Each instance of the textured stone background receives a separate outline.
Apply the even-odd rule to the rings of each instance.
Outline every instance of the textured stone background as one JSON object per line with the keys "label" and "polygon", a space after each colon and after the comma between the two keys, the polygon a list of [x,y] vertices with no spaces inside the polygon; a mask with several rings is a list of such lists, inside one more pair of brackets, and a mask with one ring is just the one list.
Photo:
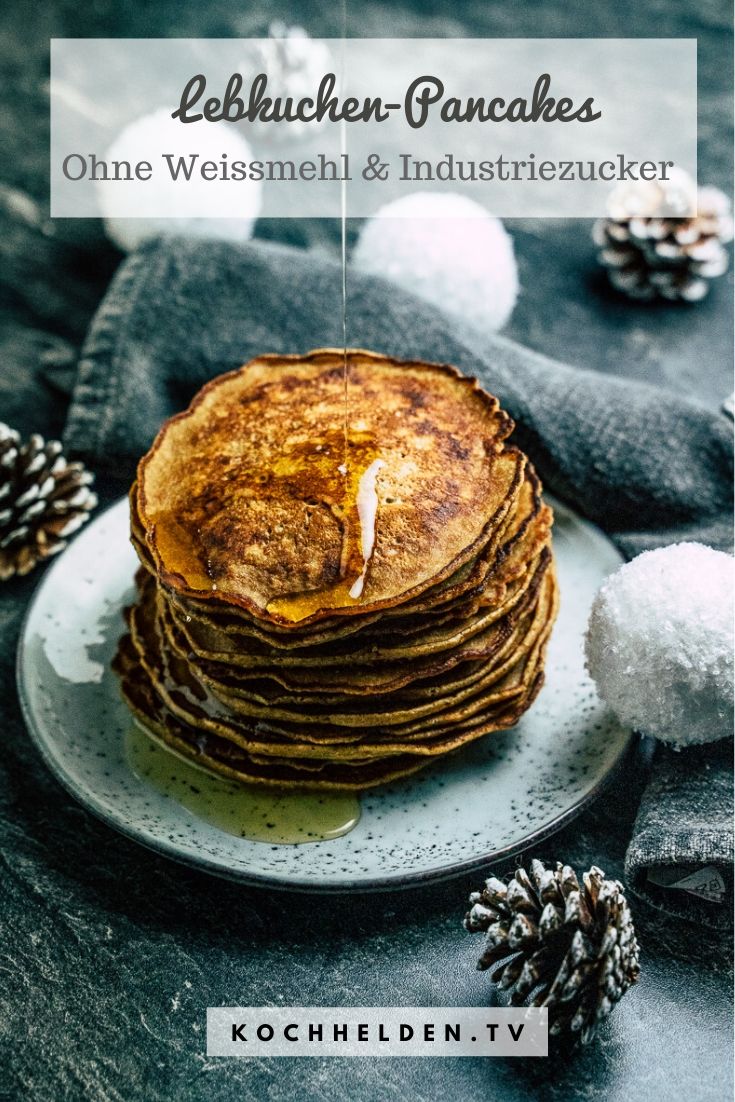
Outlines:
{"label": "textured stone background", "polygon": [[[398,895],[320,901],[247,890],[188,871],[147,853],[93,820],[55,784],[27,741],[14,694],[14,647],[22,613],[38,578],[4,586],[0,602],[0,683],[5,751],[0,762],[0,1099],[186,1102],[202,1099],[498,1099],[664,1100],[675,1092],[697,1101],[731,1098],[731,980],[723,949],[704,943],[698,932],[638,913],[644,980],[624,1000],[592,1048],[573,1059],[549,1061],[448,1060],[245,1062],[207,1059],[204,1050],[205,1007],[221,1003],[480,1005],[488,996],[487,980],[473,969],[478,946],[459,927],[469,882]],[[338,34],[338,7],[314,4],[235,5],[227,0],[140,2],[45,0],[30,5],[17,0],[4,10],[0,89],[0,417],[25,431],[58,432],[64,421],[65,395],[40,381],[39,368],[49,359],[72,367],[88,322],[120,258],[95,222],[47,221],[48,38],[52,36],[247,35],[262,33],[270,17],[302,22],[312,34]],[[697,309],[629,305],[609,293],[594,265],[587,222],[512,223],[524,290],[509,335],[562,360],[686,390],[715,406],[732,388],[731,282],[723,279]],[[364,35],[695,36],[699,39],[701,180],[729,188],[731,183],[731,9],[725,0],[672,3],[668,0],[528,1],[350,3],[349,33]],[[638,771],[632,766],[628,777],[540,854],[621,875]],[[257,232],[336,250],[337,227],[327,223],[271,223]]]}

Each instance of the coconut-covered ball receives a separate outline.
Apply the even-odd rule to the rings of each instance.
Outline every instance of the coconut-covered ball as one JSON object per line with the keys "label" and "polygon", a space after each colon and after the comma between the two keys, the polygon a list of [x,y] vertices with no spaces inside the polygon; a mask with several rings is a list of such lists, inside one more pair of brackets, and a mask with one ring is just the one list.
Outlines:
{"label": "coconut-covered ball", "polygon": [[611,575],[597,593],[591,611],[586,640],[587,665],[601,695],[623,724],[677,747],[720,740],[732,734],[733,710],[733,603],[734,559],[728,555],[692,541],[643,553]]}
{"label": "coconut-covered ball", "polygon": [[518,273],[512,241],[500,221],[471,199],[452,193],[411,193],[382,207],[362,227],[352,258],[353,267],[364,273],[382,276],[445,311],[455,315],[483,332],[496,332],[504,326],[512,313],[519,291]]}
{"label": "coconut-covered ball", "polygon": [[[174,167],[182,157],[187,165],[192,154],[199,153],[197,166],[206,161],[222,162],[249,161],[252,157],[250,146],[229,124],[201,122],[184,125],[171,117],[171,109],[162,108],[136,120],[123,129],[106,153],[106,162],[121,161],[136,162],[147,159],[155,171],[144,187],[158,190],[159,208],[168,211],[167,217],[122,217],[120,211],[128,207],[132,212],[139,208],[140,183],[127,189],[124,181],[98,182],[98,200],[108,236],[123,251],[129,252],[149,238],[160,235],[180,235],[222,239],[240,243],[250,238],[261,207],[261,181],[251,180],[218,182],[204,179],[195,168],[187,182],[182,169],[175,183],[161,159],[163,153],[172,154]],[[237,188],[238,217],[209,217],[193,216],[189,213],[194,207],[217,212],[217,188]]]}

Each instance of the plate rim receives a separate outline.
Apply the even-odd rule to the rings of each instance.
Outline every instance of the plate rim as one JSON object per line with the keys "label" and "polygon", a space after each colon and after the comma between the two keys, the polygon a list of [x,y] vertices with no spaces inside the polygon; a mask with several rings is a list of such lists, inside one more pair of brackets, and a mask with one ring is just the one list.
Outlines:
{"label": "plate rim", "polygon": [[[27,638],[31,618],[44,590],[57,570],[61,570],[64,557],[63,553],[48,568],[34,590],[21,621],[15,662],[16,684],[22,716],[29,736],[45,765],[62,788],[80,805],[113,830],[146,849],[186,867],[198,870],[228,881],[251,887],[318,895],[394,892],[446,882],[485,867],[489,869],[512,858],[556,833],[580,815],[620,774],[628,758],[642,742],[633,730],[629,731],[613,761],[594,786],[572,805],[518,841],[497,849],[432,869],[351,880],[347,878],[321,884],[313,880],[288,875],[229,870],[223,864],[179,846],[165,838],[154,838],[134,823],[126,823],[107,809],[91,789],[78,785],[61,763],[52,753],[42,732],[26,691],[26,674]],[[558,505],[598,534],[617,551],[615,545],[603,530],[558,499]],[[87,528],[81,530],[74,542],[109,513],[122,506],[128,497],[123,495],[98,512]]]}

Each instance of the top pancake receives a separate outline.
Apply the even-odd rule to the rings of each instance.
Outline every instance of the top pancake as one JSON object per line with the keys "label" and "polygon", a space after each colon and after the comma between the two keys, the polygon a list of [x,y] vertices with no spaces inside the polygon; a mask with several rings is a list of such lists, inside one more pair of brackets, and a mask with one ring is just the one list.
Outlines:
{"label": "top pancake", "polygon": [[[137,513],[160,580],[174,591],[220,606],[238,606],[262,621],[300,627],[327,617],[369,613],[407,601],[451,575],[478,553],[503,515],[503,504],[523,479],[524,456],[503,443],[514,425],[493,397],[449,366],[396,361],[358,350],[348,350],[350,408],[348,446],[345,453],[343,351],[323,350],[303,356],[263,356],[205,386],[185,412],[166,422],[138,470]],[[358,491],[367,470],[372,468],[377,504],[372,553],[365,556],[363,525],[371,523],[358,513]],[[358,597],[349,595],[367,560],[363,589]]]}

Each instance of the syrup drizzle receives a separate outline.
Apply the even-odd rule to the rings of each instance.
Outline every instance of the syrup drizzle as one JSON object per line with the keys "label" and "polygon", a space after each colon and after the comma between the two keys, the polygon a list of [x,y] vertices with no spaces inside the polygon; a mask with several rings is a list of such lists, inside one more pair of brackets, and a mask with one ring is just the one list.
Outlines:
{"label": "syrup drizzle", "polygon": [[[347,133],[345,119],[340,119],[340,141],[341,163],[343,168],[340,186],[341,252],[341,277],[343,358],[343,414],[344,454],[341,472],[346,478],[349,470],[349,375],[347,349],[347,267],[346,258],[347,254],[346,241],[347,219],[347,183],[344,170],[347,148]],[[340,85],[342,95],[344,96],[345,72],[346,0],[342,2],[342,27]]]}
{"label": "syrup drizzle", "polygon": [[[376,476],[385,463],[379,458],[375,438],[357,424],[353,427],[349,444],[350,460],[348,469],[335,465],[339,454],[340,433],[336,426],[331,432],[325,431],[316,450],[312,442],[302,446],[302,452],[294,449],[283,458],[283,491],[300,500],[310,496],[330,509],[341,528],[342,549],[338,576],[324,588],[287,594],[273,598],[267,605],[268,611],[295,623],[322,609],[348,607],[358,601],[363,585],[359,585],[359,592],[351,592],[361,577],[364,584],[369,557],[374,549],[377,506]],[[277,465],[268,476],[272,482],[280,476]]]}

